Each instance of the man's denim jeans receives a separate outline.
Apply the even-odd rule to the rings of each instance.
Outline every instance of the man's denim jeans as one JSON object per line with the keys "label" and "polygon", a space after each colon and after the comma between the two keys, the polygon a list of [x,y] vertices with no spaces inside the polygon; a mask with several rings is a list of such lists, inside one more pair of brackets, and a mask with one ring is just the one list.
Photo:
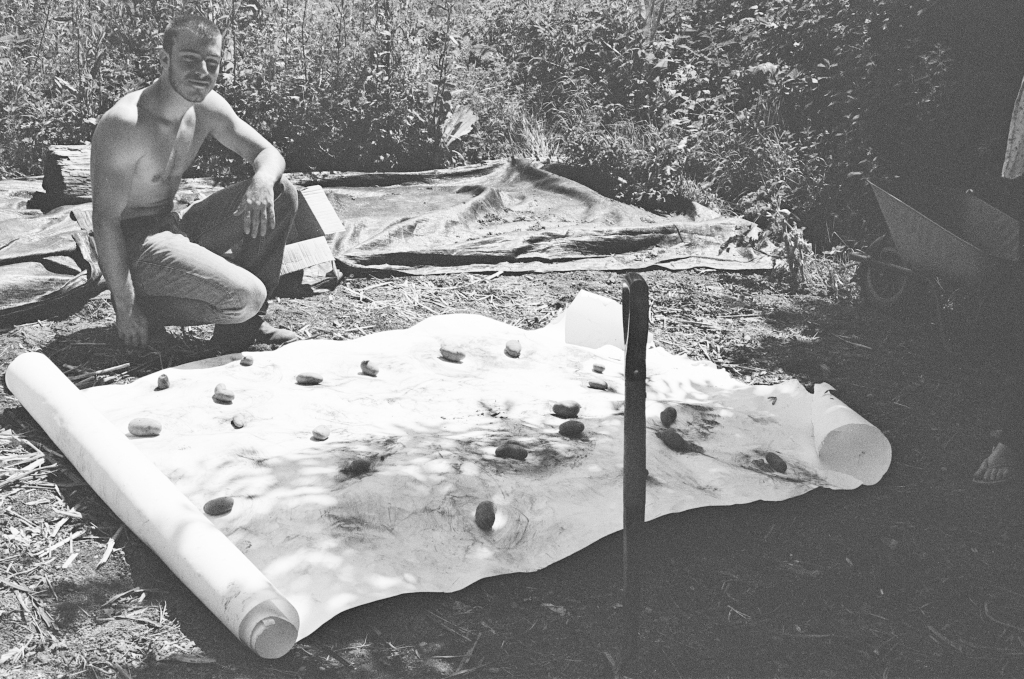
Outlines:
{"label": "man's denim jeans", "polygon": [[192,205],[185,212],[123,221],[122,225],[133,283],[143,310],[155,325],[239,324],[266,310],[266,301],[277,286],[284,251],[297,209],[297,190],[283,177],[275,187],[275,228],[262,237],[252,238],[243,233],[243,217],[233,215],[249,185],[248,181],[231,185]]}

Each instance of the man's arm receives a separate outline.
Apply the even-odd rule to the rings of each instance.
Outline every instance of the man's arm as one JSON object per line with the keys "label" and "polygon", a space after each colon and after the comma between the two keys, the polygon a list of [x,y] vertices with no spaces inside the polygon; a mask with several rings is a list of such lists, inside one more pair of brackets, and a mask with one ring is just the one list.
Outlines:
{"label": "man's arm", "polygon": [[285,169],[285,159],[272,144],[251,126],[240,119],[225,99],[215,92],[210,92],[203,104],[212,115],[211,133],[223,145],[238,154],[253,166],[254,174],[250,186],[234,214],[243,216],[244,232],[252,237],[262,236],[275,227],[274,210],[274,186],[281,178]]}
{"label": "man's arm", "polygon": [[122,215],[127,205],[135,167],[139,159],[132,143],[134,124],[113,112],[109,112],[100,120],[94,133],[91,154],[91,179],[93,198],[93,227],[100,267],[111,291],[111,297],[116,316],[116,324],[119,335],[131,347],[144,346],[148,340],[148,324],[144,314],[137,308],[134,286],[129,269],[123,233],[120,224]]}

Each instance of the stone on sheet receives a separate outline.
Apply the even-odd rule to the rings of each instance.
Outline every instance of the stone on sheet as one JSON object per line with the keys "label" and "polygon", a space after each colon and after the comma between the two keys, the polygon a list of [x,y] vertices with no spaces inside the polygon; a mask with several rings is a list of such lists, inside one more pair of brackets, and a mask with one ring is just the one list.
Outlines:
{"label": "stone on sheet", "polygon": [[312,436],[313,440],[320,441],[324,441],[328,439],[330,435],[331,431],[330,427],[326,425],[317,425],[312,431]]}
{"label": "stone on sheet", "polygon": [[168,389],[170,385],[169,379],[166,374],[160,374],[157,380],[157,385],[155,389],[157,391]]}
{"label": "stone on sheet", "polygon": [[154,418],[144,417],[139,417],[131,420],[128,425],[129,434],[139,437],[153,437],[159,435],[162,430],[162,426],[160,422]]}
{"label": "stone on sheet", "polygon": [[466,355],[464,350],[460,347],[454,344],[447,342],[443,342],[440,347],[440,354],[443,359],[450,362],[459,363],[464,359]]}
{"label": "stone on sheet", "polygon": [[513,339],[506,342],[504,353],[511,358],[519,358],[522,350],[521,341]]}
{"label": "stone on sheet", "polygon": [[242,412],[243,413],[238,413],[232,417],[231,424],[236,429],[240,429],[244,427],[251,422],[252,417],[248,413]]}
{"label": "stone on sheet", "polygon": [[216,385],[213,396],[214,401],[221,404],[231,404],[236,396],[234,394],[223,382]]}
{"label": "stone on sheet", "polygon": [[512,441],[506,441],[498,446],[495,453],[497,457],[507,459],[512,459],[520,461],[524,461],[528,455],[528,450],[522,445]]}
{"label": "stone on sheet", "polygon": [[233,508],[234,500],[230,495],[213,499],[205,503],[202,510],[208,515],[213,516],[219,516],[229,513]]}
{"label": "stone on sheet", "polygon": [[765,455],[765,462],[776,472],[782,474],[786,473],[788,466],[784,459],[775,452],[767,452]]}
{"label": "stone on sheet", "polygon": [[578,420],[573,419],[563,422],[559,427],[559,433],[564,436],[570,438],[577,438],[582,435],[585,428],[584,423]]}
{"label": "stone on sheet", "polygon": [[363,374],[368,376],[375,377],[379,374],[379,369],[373,361],[369,360],[363,360],[360,365],[360,369]]}
{"label": "stone on sheet", "polygon": [[660,414],[660,420],[664,427],[669,427],[677,420],[677,412],[675,408],[671,406],[667,406]]}
{"label": "stone on sheet", "polygon": [[665,429],[660,431],[656,434],[668,448],[674,451],[684,453],[702,453],[704,448],[685,439],[679,432],[673,429]]}
{"label": "stone on sheet", "polygon": [[475,511],[475,521],[479,528],[485,531],[491,531],[496,517],[494,502],[488,500],[479,503]]}
{"label": "stone on sheet", "polygon": [[312,372],[302,372],[297,375],[295,379],[297,384],[307,386],[316,385],[322,383],[324,378],[320,373]]}
{"label": "stone on sheet", "polygon": [[565,419],[569,419],[577,417],[580,411],[581,407],[579,403],[574,401],[569,400],[556,403],[552,406],[552,413],[556,416]]}

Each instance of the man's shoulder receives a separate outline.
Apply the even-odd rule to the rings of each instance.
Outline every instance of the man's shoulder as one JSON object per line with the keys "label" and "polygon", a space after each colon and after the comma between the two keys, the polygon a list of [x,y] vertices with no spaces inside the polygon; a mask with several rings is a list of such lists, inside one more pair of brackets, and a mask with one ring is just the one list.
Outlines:
{"label": "man's shoulder", "polygon": [[139,100],[140,90],[124,96],[99,117],[92,137],[93,145],[93,158],[104,158],[108,162],[116,158],[118,162],[129,162],[141,153],[145,145],[141,141],[146,134],[140,129],[143,125],[140,119]]}
{"label": "man's shoulder", "polygon": [[97,129],[104,128],[113,128],[120,132],[124,132],[137,126],[139,122],[139,100],[142,90],[137,90],[124,96],[99,117],[97,123]]}
{"label": "man's shoulder", "polygon": [[215,91],[211,91],[204,99],[203,101],[195,106],[197,114],[211,117],[220,118],[229,116],[234,113],[233,109],[226,99],[222,95]]}

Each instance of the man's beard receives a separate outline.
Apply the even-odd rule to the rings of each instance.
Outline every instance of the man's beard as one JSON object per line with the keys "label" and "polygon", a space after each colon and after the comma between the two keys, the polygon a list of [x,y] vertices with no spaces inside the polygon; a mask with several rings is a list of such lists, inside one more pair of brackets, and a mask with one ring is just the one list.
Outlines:
{"label": "man's beard", "polygon": [[196,85],[192,83],[186,78],[178,78],[176,74],[176,70],[172,63],[169,67],[169,80],[173,90],[190,103],[201,103],[212,89],[212,84],[206,88],[201,95],[197,95],[194,89]]}

